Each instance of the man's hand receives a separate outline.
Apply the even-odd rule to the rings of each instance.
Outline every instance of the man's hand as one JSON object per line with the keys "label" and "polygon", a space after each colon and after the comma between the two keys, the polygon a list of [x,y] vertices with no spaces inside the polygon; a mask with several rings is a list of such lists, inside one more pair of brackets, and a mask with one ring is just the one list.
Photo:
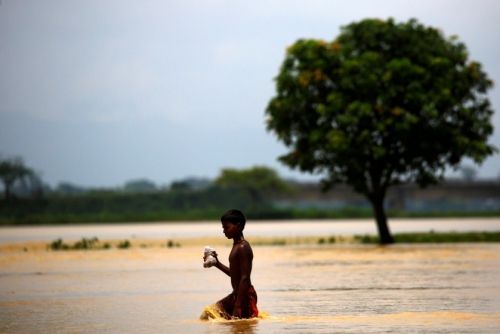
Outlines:
{"label": "man's hand", "polygon": [[[215,259],[217,259],[218,262],[218,254],[214,251],[212,255]],[[204,255],[203,260],[206,261],[206,256],[205,257]]]}
{"label": "man's hand", "polygon": [[[204,256],[203,254],[203,266],[206,268],[214,267],[218,268],[219,263],[219,259],[217,258],[217,254],[213,248],[209,255],[206,251]],[[210,262],[207,262],[207,258],[208,260]],[[213,261],[215,258],[215,262]]]}

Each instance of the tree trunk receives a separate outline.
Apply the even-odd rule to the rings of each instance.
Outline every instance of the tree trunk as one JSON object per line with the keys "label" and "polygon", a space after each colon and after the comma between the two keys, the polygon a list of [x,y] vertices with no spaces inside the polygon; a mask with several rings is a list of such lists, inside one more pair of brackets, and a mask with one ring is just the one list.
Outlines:
{"label": "tree trunk", "polygon": [[383,207],[384,196],[380,196],[375,195],[372,199],[372,204],[374,212],[380,240],[380,244],[391,244],[395,242],[392,237],[387,223],[387,219],[385,214],[384,205]]}

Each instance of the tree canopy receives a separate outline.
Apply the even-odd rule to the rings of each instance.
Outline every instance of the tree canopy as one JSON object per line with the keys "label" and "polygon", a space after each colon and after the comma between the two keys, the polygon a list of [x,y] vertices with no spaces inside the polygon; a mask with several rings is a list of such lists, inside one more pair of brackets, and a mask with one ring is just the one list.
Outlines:
{"label": "tree canopy", "polygon": [[396,23],[392,20],[367,19],[342,27],[339,37],[330,42],[311,39],[300,39],[288,49],[276,80],[276,95],[270,101],[266,109],[268,130],[272,131],[291,150],[278,159],[285,164],[300,171],[324,174],[323,183],[326,189],[337,183],[346,183],[365,196],[372,203],[378,227],[381,243],[391,243],[392,239],[387,225],[383,202],[388,186],[410,182],[425,186],[435,183],[441,178],[447,166],[457,167],[464,156],[479,164],[496,149],[486,142],[493,130],[491,119],[493,112],[485,93],[494,85],[477,61],[469,61],[466,46],[453,36],[446,38],[440,30],[424,26],[413,19],[405,23]]}
{"label": "tree canopy", "polygon": [[22,179],[29,176],[34,175],[34,172],[29,168],[25,166],[22,158],[18,157],[11,157],[13,158],[0,159],[0,179],[3,184],[4,188],[4,196],[6,201],[9,201],[11,196],[11,189],[14,182]]}
{"label": "tree canopy", "polygon": [[263,192],[272,192],[277,193],[292,192],[293,188],[285,181],[281,179],[275,170],[264,166],[256,166],[248,169],[222,169],[220,175],[215,179],[215,184],[222,186],[228,186],[242,189],[247,192],[251,197],[254,205],[258,204],[262,199]]}

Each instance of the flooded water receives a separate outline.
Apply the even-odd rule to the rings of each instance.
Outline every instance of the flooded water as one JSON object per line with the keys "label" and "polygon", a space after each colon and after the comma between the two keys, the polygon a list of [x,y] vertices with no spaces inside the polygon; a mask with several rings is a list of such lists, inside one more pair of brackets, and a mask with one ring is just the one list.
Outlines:
{"label": "flooded water", "polygon": [[[231,292],[229,278],[216,269],[204,269],[202,263],[203,245],[177,248],[159,247],[81,251],[48,251],[44,249],[0,248],[0,333],[279,333],[500,333],[500,243],[486,244],[395,245],[386,247],[359,245],[254,246],[254,264],[252,282],[258,293],[258,305],[263,315],[261,319],[237,321],[202,321],[198,319],[203,309]],[[227,259],[230,247],[218,246],[219,259]],[[279,230],[292,230],[284,224]],[[255,227],[248,225],[248,232]]]}
{"label": "flooded water", "polygon": [[[220,222],[210,222],[168,223],[144,223],[84,225],[21,227],[6,227],[0,228],[0,242],[25,241],[49,241],[59,238],[74,240],[84,237],[91,237],[95,236],[100,239],[139,238],[175,238],[221,236]],[[353,219],[351,220],[311,220],[253,221],[249,222],[245,231],[246,236],[283,236],[332,235],[377,234],[377,229],[373,219]],[[454,231],[500,231],[500,218],[466,218],[462,219],[452,218],[450,219],[391,219],[389,223],[391,231],[395,233],[401,232]]]}

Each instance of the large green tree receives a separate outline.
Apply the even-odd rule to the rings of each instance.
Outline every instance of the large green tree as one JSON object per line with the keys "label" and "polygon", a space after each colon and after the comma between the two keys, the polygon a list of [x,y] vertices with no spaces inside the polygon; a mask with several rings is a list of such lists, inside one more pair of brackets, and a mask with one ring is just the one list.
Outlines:
{"label": "large green tree", "polygon": [[4,188],[4,196],[7,203],[10,199],[11,195],[11,188],[15,181],[21,180],[26,177],[35,175],[33,171],[29,168],[24,165],[22,158],[18,157],[11,157],[13,158],[1,159],[0,157],[0,180],[3,184]]}
{"label": "large green tree", "polygon": [[396,23],[392,20],[367,19],[341,28],[341,33],[332,43],[319,40],[299,40],[288,49],[276,80],[276,96],[271,99],[266,110],[268,127],[291,150],[279,158],[284,164],[302,171],[324,175],[323,183],[326,190],[334,184],[345,183],[363,195],[372,203],[381,243],[393,243],[383,205],[388,186],[414,181],[422,187],[435,183],[441,178],[447,166],[457,167],[463,157],[469,157],[479,164],[497,149],[486,142],[493,130],[491,122],[492,110],[485,93],[494,85],[477,61],[469,61],[466,46],[455,37],[446,38],[440,30],[424,26],[413,19],[405,23]]}
{"label": "large green tree", "polygon": [[252,201],[252,205],[255,206],[262,202],[262,197],[264,193],[281,193],[292,192],[293,190],[292,186],[287,182],[280,178],[278,174],[275,170],[265,166],[255,166],[248,169],[222,169],[220,175],[216,178],[215,183],[221,186],[227,186],[241,189],[248,193]]}

